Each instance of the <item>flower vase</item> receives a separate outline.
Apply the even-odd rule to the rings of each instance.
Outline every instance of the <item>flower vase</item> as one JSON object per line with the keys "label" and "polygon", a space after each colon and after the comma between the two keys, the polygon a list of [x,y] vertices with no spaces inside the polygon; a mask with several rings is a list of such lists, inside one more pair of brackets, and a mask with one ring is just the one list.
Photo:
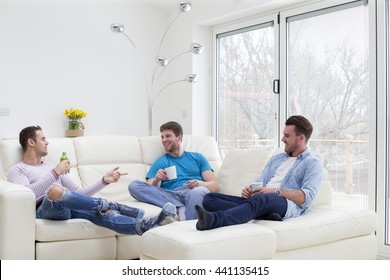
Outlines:
{"label": "flower vase", "polygon": [[68,137],[76,137],[83,136],[84,134],[84,127],[80,120],[81,119],[69,119],[68,125],[68,129],[65,132],[65,136]]}

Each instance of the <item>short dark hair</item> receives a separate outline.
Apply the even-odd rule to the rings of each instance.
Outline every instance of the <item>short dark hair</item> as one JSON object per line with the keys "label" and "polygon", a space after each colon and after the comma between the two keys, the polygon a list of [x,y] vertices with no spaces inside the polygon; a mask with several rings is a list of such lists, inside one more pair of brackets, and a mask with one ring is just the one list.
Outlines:
{"label": "short dark hair", "polygon": [[295,116],[291,116],[286,120],[285,125],[293,125],[295,126],[294,130],[297,135],[299,135],[303,134],[305,137],[307,142],[311,136],[311,135],[313,131],[313,127],[311,123],[304,117],[300,115],[293,115]]}
{"label": "short dark hair", "polygon": [[183,135],[183,131],[182,127],[179,123],[172,121],[170,121],[160,126],[160,132],[164,131],[165,130],[172,130],[174,133],[176,137],[181,136]]}
{"label": "short dark hair", "polygon": [[19,136],[19,142],[22,147],[24,153],[27,149],[28,138],[29,139],[34,139],[32,140],[36,141],[36,131],[42,130],[42,128],[41,127],[37,125],[38,126],[30,126],[25,128],[20,131]]}

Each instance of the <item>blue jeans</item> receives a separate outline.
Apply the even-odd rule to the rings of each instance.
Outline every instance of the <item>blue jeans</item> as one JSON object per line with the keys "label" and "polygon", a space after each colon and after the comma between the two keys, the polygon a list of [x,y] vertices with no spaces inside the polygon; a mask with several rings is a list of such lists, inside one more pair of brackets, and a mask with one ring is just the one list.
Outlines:
{"label": "blue jeans", "polygon": [[210,213],[213,217],[213,223],[210,228],[214,228],[245,223],[253,219],[263,219],[272,213],[276,213],[280,215],[280,217],[284,217],[287,210],[287,200],[284,198],[275,194],[257,194],[248,199],[246,199],[236,196],[227,195],[219,193],[209,193],[204,198],[203,205],[204,209]]}
{"label": "blue jeans", "polygon": [[128,188],[130,195],[139,201],[149,203],[161,207],[163,207],[165,203],[170,202],[178,208],[185,207],[185,219],[188,220],[197,219],[197,215],[195,209],[195,205],[201,205],[202,202],[205,195],[210,192],[207,188],[202,186],[191,189],[185,184],[173,190],[168,190],[157,187],[149,184],[143,181],[138,180],[134,180],[129,184]]}
{"label": "blue jeans", "polygon": [[[77,218],[80,218],[88,220],[97,225],[102,226],[123,234],[140,234],[139,228],[142,219],[132,217],[121,214],[117,211],[112,210],[104,211],[108,206],[108,201],[104,199],[92,197],[71,191],[65,188],[64,189],[64,193],[60,199],[56,201],[50,200],[47,195],[43,199],[42,203],[38,208],[36,212],[36,218],[55,220],[65,220]],[[133,211],[139,211],[135,207]]]}

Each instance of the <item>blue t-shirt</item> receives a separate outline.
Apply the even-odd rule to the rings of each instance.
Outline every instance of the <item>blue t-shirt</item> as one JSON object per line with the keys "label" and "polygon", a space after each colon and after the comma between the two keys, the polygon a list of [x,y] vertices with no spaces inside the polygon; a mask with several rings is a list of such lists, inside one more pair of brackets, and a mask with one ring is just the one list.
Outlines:
{"label": "blue t-shirt", "polygon": [[213,171],[209,163],[205,157],[201,154],[196,152],[188,152],[184,151],[183,155],[176,157],[166,154],[162,156],[155,161],[146,175],[146,179],[155,178],[157,173],[159,169],[164,169],[171,166],[176,166],[177,177],[176,179],[163,181],[161,183],[161,188],[169,190],[173,190],[187,183],[188,180],[198,180],[203,181],[202,174],[205,171],[209,170]]}

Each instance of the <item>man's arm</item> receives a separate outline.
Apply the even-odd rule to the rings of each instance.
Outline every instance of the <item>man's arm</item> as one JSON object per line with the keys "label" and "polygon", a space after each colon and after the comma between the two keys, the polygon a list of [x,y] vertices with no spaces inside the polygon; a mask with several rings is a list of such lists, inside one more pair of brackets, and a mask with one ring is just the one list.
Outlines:
{"label": "man's arm", "polygon": [[192,189],[199,186],[204,186],[210,190],[210,192],[216,192],[218,188],[217,184],[217,180],[215,175],[213,171],[209,170],[207,170],[202,173],[202,175],[203,181],[195,180],[189,180],[187,183],[188,187],[191,189]]}
{"label": "man's arm", "polygon": [[[302,205],[306,203],[311,204],[316,197],[322,181],[323,177],[323,167],[319,160],[312,157],[308,162],[305,163],[306,168],[303,176],[299,184],[300,189],[295,190],[283,188],[283,185],[280,191],[280,195],[292,201],[298,205]],[[254,193],[275,193],[276,188],[260,188]]]}
{"label": "man's arm", "polygon": [[204,155],[200,153],[196,153],[200,166],[201,174],[200,174],[203,180],[203,181],[194,180],[190,180],[186,183],[190,189],[195,188],[193,187],[203,186],[209,189],[210,192],[216,192],[218,188],[217,180],[215,175],[210,164]]}
{"label": "man's arm", "polygon": [[69,169],[66,163],[62,161],[58,166],[54,168],[51,164],[42,164],[39,168],[28,165],[22,165],[18,164],[13,166],[8,170],[7,175],[8,181],[18,184],[23,185],[31,189],[35,194],[37,198],[43,195],[50,186],[57,181],[59,177],[57,172],[61,172],[66,173]]}
{"label": "man's arm", "polygon": [[[299,205],[303,204],[306,201],[305,194],[302,190],[294,190],[280,189],[280,196],[281,196],[294,202],[295,204]],[[275,192],[275,189],[274,190]]]}
{"label": "man's arm", "polygon": [[[280,189],[280,196],[281,196],[294,202],[295,204],[300,205],[304,203],[305,201],[305,193],[301,190],[294,190]],[[257,188],[253,193],[253,194],[262,193],[262,194],[269,193],[275,193],[275,190],[278,188],[271,188],[267,187],[265,188]]]}
{"label": "man's arm", "polygon": [[204,172],[203,171],[202,176],[205,182],[205,186],[211,191],[209,192],[216,192],[218,189],[217,180],[214,172],[210,170],[208,170]]}
{"label": "man's arm", "polygon": [[161,186],[161,182],[164,180],[169,180],[169,179],[165,170],[163,169],[159,169],[157,172],[155,177],[153,178],[149,178],[145,181],[149,184],[159,187]]}
{"label": "man's arm", "polygon": [[92,185],[85,187],[81,188],[75,184],[68,174],[64,174],[61,179],[63,186],[71,190],[72,191],[91,196],[98,192],[108,185],[112,183],[117,183],[121,176],[129,174],[127,173],[123,173],[119,171],[119,167],[115,167],[107,172],[104,176]]}

